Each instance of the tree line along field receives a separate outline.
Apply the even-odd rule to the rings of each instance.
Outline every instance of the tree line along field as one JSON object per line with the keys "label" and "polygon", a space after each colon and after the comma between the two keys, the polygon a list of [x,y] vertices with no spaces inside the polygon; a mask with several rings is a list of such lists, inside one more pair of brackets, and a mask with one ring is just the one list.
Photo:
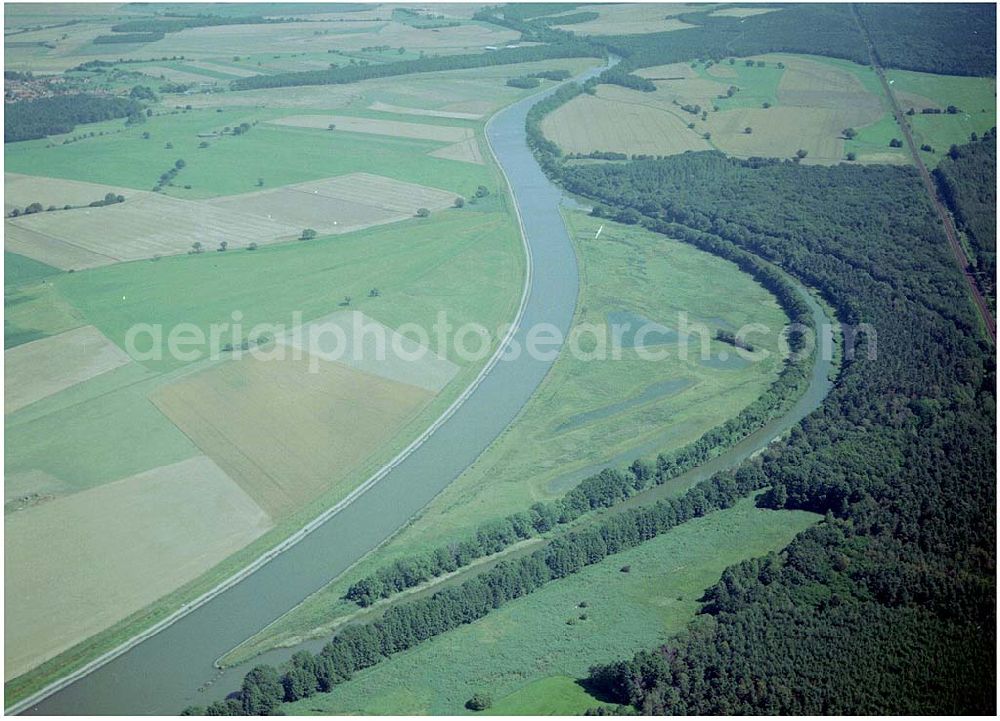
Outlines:
{"label": "tree line along field", "polygon": [[[802,162],[830,164],[852,159],[864,163],[909,163],[906,149],[890,147],[890,140],[902,138],[871,68],[832,58],[783,54],[769,54],[714,63],[694,62],[642,68],[634,74],[652,81],[656,92],[643,92],[614,85],[598,85],[594,94],[582,94],[544,118],[543,132],[566,152],[586,155],[596,151],[637,155],[668,155],[715,148],[735,157],[795,157],[798,150],[806,151]],[[892,70],[890,74],[904,107],[914,107],[917,114],[911,118],[919,143],[933,149],[923,151],[925,161],[935,165],[951,144],[966,142],[973,131],[980,135],[995,125],[995,80],[989,78],[936,76],[926,73]],[[951,104],[963,111],[955,114],[944,112]],[[924,108],[940,109],[940,114],[921,114]]]}
{"label": "tree line along field", "polygon": [[[9,603],[20,633],[8,641],[7,700],[29,692],[113,646],[241,567],[348,493],[438,416],[478,372],[479,363],[456,360],[449,370],[421,378],[379,379],[377,368],[328,368],[316,377],[291,364],[251,364],[245,359],[190,363],[169,357],[139,362],[121,354],[132,324],[191,322],[204,329],[240,310],[246,330],[261,322],[294,323],[294,310],[306,322],[355,309],[391,329],[409,321],[429,327],[441,309],[457,324],[474,321],[494,330],[515,312],[523,275],[520,240],[501,178],[482,147],[483,114],[525,91],[504,88],[505,75],[464,73],[436,102],[470,118],[407,113],[412,104],[369,110],[378,98],[406,103],[412,99],[379,82],[360,107],[310,107],[304,97],[292,106],[177,109],[167,98],[138,126],[119,120],[78,127],[72,134],[5,146],[9,175],[9,212],[36,203],[74,209],[34,213],[7,220],[5,345],[8,351],[8,378],[28,395],[11,395],[5,418],[8,534],[18,534],[7,572],[25,592],[46,597],[46,604]],[[302,427],[333,433],[329,454],[305,464],[276,495],[267,477],[247,473],[242,457],[259,444],[260,425],[234,423],[234,417],[259,418],[284,407],[278,438],[307,442]],[[115,501],[155,485],[133,517],[153,543],[135,542],[128,554],[116,550],[128,528]],[[317,112],[365,131],[281,127],[268,121]],[[40,538],[107,559],[98,573],[74,561],[71,553],[38,556]],[[46,263],[11,251],[19,242],[34,254],[56,242],[79,255]],[[193,565],[185,548],[154,541],[179,531],[204,550]],[[216,417],[196,433],[191,426],[191,391]],[[250,218],[285,231],[255,239],[245,226]],[[291,396],[273,395],[290,384],[311,395],[310,413]],[[135,230],[147,226],[169,242],[142,246]],[[111,249],[77,246],[88,227]],[[398,137],[402,123],[431,138],[450,133],[444,140]],[[204,511],[156,515],[159,502]],[[274,459],[311,457],[283,442]],[[89,207],[111,190],[126,198],[113,206]],[[66,369],[30,362],[36,354],[67,361]],[[463,143],[456,160],[430,154]],[[319,230],[319,239],[296,240],[308,226]],[[220,222],[213,233],[203,221],[214,212]],[[103,254],[90,270],[82,253]],[[212,439],[224,428],[228,451]],[[158,184],[160,175],[173,167],[172,182]],[[53,579],[60,579],[64,594],[51,594]],[[195,484],[170,483],[181,472]],[[37,377],[42,368],[52,371],[51,383]],[[469,199],[464,208],[451,207],[459,195]],[[45,624],[50,614],[61,614],[61,624]],[[351,422],[366,411],[372,423]],[[228,526],[211,520],[227,512]],[[203,252],[187,253],[197,239]],[[424,206],[430,217],[413,217]]]}
{"label": "tree line along field", "polygon": [[[623,348],[621,360],[590,361],[577,359],[564,350],[553,369],[514,424],[472,466],[426,507],[418,518],[362,562],[223,659],[231,664],[291,639],[326,635],[328,628],[359,609],[343,597],[350,584],[397,559],[432,550],[456,538],[465,538],[481,525],[544,500],[561,496],[581,480],[610,464],[621,465],[684,446],[737,413],[765,390],[779,371],[777,333],[787,320],[771,295],[733,265],[685,245],[660,238],[642,230],[571,212],[565,214],[580,262],[582,286],[575,322],[607,327],[610,323],[632,323],[632,333],[647,320],[675,329],[679,312],[691,313],[690,322],[733,331],[750,322],[762,323],[775,331],[760,341],[774,355],[764,362],[717,361],[724,345],[713,340],[711,360],[700,360],[697,337],[692,338],[689,359],[680,360],[675,342],[668,342],[671,358],[657,362],[642,361],[633,349]],[[600,225],[605,226],[598,241],[593,239]]]}
{"label": "tree line along field", "polygon": [[591,662],[612,658],[644,639],[658,638],[664,641],[683,629],[698,611],[700,594],[727,566],[747,558],[779,550],[799,532],[820,519],[805,512],[771,512],[754,508],[752,500],[743,500],[734,507],[691,522],[640,547],[608,559],[572,577],[551,584],[529,596],[519,599],[481,620],[398,655],[352,678],[329,694],[319,694],[283,708],[294,715],[342,713],[371,714],[464,714],[466,701],[479,692],[492,697],[491,714],[547,712],[554,715],[579,714],[602,703],[574,682],[584,676]]}

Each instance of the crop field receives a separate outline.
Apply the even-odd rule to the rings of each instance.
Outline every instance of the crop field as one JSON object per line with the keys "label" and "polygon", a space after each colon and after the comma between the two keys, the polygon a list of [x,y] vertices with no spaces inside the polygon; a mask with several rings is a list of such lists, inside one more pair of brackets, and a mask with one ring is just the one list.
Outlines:
{"label": "crop field", "polygon": [[666,6],[659,4],[647,4],[624,4],[596,5],[576,8],[575,11],[599,12],[598,18],[584,22],[555,27],[582,35],[618,35],[651,33],[683,29],[693,26],[671,16],[686,11],[682,6]]}
{"label": "crop field", "polygon": [[[141,259],[187,252],[196,240],[211,249],[220,242],[231,244],[265,243],[294,238],[302,229],[269,220],[265,217],[249,216],[204,204],[175,199],[152,193],[136,193],[134,197],[124,203],[98,208],[35,214],[7,221],[9,226],[59,241],[59,247],[38,247],[25,240],[11,248],[43,262],[65,269],[76,268],[76,255],[80,249],[105,259],[106,263]],[[16,231],[14,238],[21,240]]]}
{"label": "crop field", "polygon": [[[631,656],[635,649],[655,646],[681,631],[701,607],[697,600],[730,564],[778,550],[821,517],[807,512],[769,511],[755,508],[751,498],[732,507],[689,522],[639,547],[614,556],[504,606],[480,620],[444,634],[360,672],[328,694],[318,694],[284,709],[292,714],[464,714],[464,702],[477,692],[488,692],[496,701],[490,713],[541,713],[535,702],[545,696],[547,712],[560,715],[577,713],[601,703],[574,685],[573,680],[585,676],[589,665]],[[630,573],[618,570],[628,564]]]}
{"label": "crop field", "polygon": [[437,211],[453,204],[453,193],[363,173],[355,173],[328,179],[203,202],[176,199],[155,193],[132,191],[127,202],[104,207],[34,214],[5,221],[9,230],[8,247],[44,263],[67,270],[188,252],[197,241],[210,251],[223,243],[235,248],[292,240],[308,227],[327,234],[342,233],[412,217],[420,206]]}
{"label": "crop field", "polygon": [[232,196],[206,201],[206,204],[242,216],[264,217],[276,224],[296,228],[311,228],[325,234],[344,233],[376,225],[411,218],[421,206],[431,210],[441,210],[454,204],[455,195],[445,191],[365,173],[353,173],[322,180],[287,186],[280,189]]}
{"label": "crop field", "polygon": [[[842,135],[844,128],[855,127],[863,135],[866,128],[886,119],[891,122],[872,71],[840,61],[776,54],[754,58],[753,68],[742,61],[709,65],[674,64],[640,69],[636,74],[653,80],[658,90],[648,93],[611,85],[599,85],[595,96],[579,96],[542,120],[543,131],[565,151],[583,153],[599,151],[663,155],[715,148],[735,157],[792,157],[798,149],[806,149],[808,163],[837,163],[843,161],[849,145]],[[857,159],[862,162],[883,162],[875,148],[867,148]],[[730,97],[727,93],[731,86],[739,89]],[[681,106],[699,109],[689,112]],[[883,144],[887,152],[889,138]]]}
{"label": "crop field", "polygon": [[150,400],[200,448],[232,476],[273,518],[283,517],[332,488],[392,436],[431,399],[432,394],[416,386],[395,382],[332,361],[318,362],[308,355],[298,359],[287,353],[284,358],[250,357],[222,363],[161,388]]}
{"label": "crop field", "polygon": [[108,193],[129,197],[135,192],[131,189],[56,178],[5,173],[4,178],[4,213],[8,213],[14,208],[21,210],[33,203],[39,203],[45,208],[52,206],[62,209],[65,205],[85,206],[95,201],[103,201]]}
{"label": "crop field", "polygon": [[678,115],[644,103],[643,93],[600,85],[597,96],[581,95],[547,116],[542,122],[543,132],[566,152],[587,153],[598,150],[636,154],[677,154],[692,150],[708,150],[712,147],[704,140],[688,130],[684,120]]}
{"label": "crop field", "polygon": [[265,513],[228,477],[206,457],[194,457],[180,463],[157,468],[83,492],[61,497],[5,516],[5,577],[7,584],[5,616],[5,680],[13,678],[191,580],[265,532],[272,525]]}
{"label": "crop field", "polygon": [[336,132],[352,132],[446,142],[456,142],[472,138],[474,134],[471,128],[405,122],[357,117],[341,116],[302,115],[279,118],[270,122],[279,125],[326,130],[329,125],[336,125]]}
{"label": "crop field", "polygon": [[131,362],[131,358],[92,326],[85,326],[54,336],[27,343],[5,352],[5,415],[71,386],[107,372]]}
{"label": "crop field", "polygon": [[[722,344],[711,341],[711,360],[700,359],[697,334],[686,360],[675,346],[667,359],[654,362],[642,359],[630,347],[622,350],[621,359],[585,360],[565,350],[517,420],[464,473],[429,504],[413,522],[369,557],[252,639],[239,653],[309,635],[314,628],[358,609],[341,598],[349,584],[399,557],[427,550],[472,533],[479,524],[527,508],[536,501],[561,496],[585,477],[609,465],[625,465],[635,459],[682,447],[739,412],[765,390],[779,371],[777,333],[787,320],[772,296],[735,266],[686,245],[632,226],[619,225],[574,212],[567,215],[581,266],[582,292],[575,321],[605,328],[610,323],[654,321],[676,330],[680,312],[688,312],[688,322],[733,331],[754,321],[773,330],[759,344],[773,353],[768,360],[750,364],[717,363]],[[593,238],[601,224],[605,225],[599,240]]]}
{"label": "crop field", "polygon": [[369,106],[369,109],[373,110],[398,114],[414,115],[455,119],[472,120],[477,120],[482,118],[482,114],[439,110],[431,110],[399,106],[380,102],[376,102]]}
{"label": "crop field", "polygon": [[374,375],[392,382],[419,387],[432,393],[440,392],[454,377],[459,369],[457,365],[410,338],[401,334],[358,311],[338,311],[289,331],[275,339],[278,343],[325,362],[338,362],[366,374]]}

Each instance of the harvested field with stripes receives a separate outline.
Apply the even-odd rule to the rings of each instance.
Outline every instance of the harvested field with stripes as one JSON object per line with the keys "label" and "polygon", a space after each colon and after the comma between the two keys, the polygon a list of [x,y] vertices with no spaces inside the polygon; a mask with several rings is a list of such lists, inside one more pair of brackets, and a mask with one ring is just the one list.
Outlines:
{"label": "harvested field with stripes", "polygon": [[331,124],[335,126],[335,132],[353,132],[375,134],[444,142],[456,142],[475,137],[472,128],[426,124],[348,116],[318,115],[295,115],[272,120],[272,124],[306,128],[328,129]]}
{"label": "harvested field with stripes", "polygon": [[93,326],[84,326],[54,336],[26,343],[5,351],[5,415],[41,399],[131,362],[130,357]]}
{"label": "harvested field with stripes", "polygon": [[150,603],[201,574],[272,527],[269,517],[214,463],[203,455],[195,457],[5,515],[6,602],[5,613],[5,681],[14,677]]}

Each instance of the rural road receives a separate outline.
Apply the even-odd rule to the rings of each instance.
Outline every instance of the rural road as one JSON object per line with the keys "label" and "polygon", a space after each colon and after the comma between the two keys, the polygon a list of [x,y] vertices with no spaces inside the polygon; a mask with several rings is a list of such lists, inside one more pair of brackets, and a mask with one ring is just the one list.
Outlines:
{"label": "rural road", "polygon": [[964,277],[987,334],[992,343],[996,344],[996,329],[995,318],[976,281],[971,265],[959,240],[952,216],[939,195],[936,185],[921,158],[909,124],[886,77],[873,42],[853,3],[851,8],[867,48],[872,66],[878,77],[891,106],[894,117],[903,134],[914,163],[920,175],[929,198],[941,220],[951,251]]}
{"label": "rural road", "polygon": [[[189,704],[204,704],[239,686],[243,670],[217,671],[214,660],[326,584],[398,530],[481,454],[515,417],[542,380],[553,362],[521,354],[518,359],[495,364],[465,399],[420,444],[346,503],[318,519],[278,554],[269,554],[249,572],[178,616],[169,624],[90,668],[6,711],[51,715],[100,714],[175,714]],[[513,340],[524,347],[526,329],[540,323],[552,323],[566,334],[574,313],[578,289],[577,259],[559,210],[563,193],[544,176],[525,141],[525,119],[529,108],[555,89],[551,88],[499,111],[486,126],[489,144],[512,188],[529,257],[531,282]],[[605,69],[601,66],[574,79],[581,82]]]}

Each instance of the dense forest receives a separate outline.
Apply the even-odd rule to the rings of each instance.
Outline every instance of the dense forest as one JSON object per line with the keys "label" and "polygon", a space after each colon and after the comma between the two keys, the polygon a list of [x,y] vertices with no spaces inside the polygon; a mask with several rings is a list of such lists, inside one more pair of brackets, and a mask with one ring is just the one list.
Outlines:
{"label": "dense forest", "polygon": [[996,72],[996,4],[956,3],[904,3],[900,4],[878,3],[857,3],[855,7],[870,34],[877,49],[879,61],[883,66],[911,70],[956,75],[994,76]]}
{"label": "dense forest", "polygon": [[171,33],[190,28],[253,24],[271,24],[289,22],[293,21],[285,18],[274,18],[259,16],[220,16],[202,14],[193,16],[172,16],[129,20],[112,26],[111,30],[116,33]]}
{"label": "dense forest", "polygon": [[780,265],[823,293],[847,324],[875,329],[857,334],[854,354],[847,353],[841,377],[821,409],[805,420],[785,443],[764,454],[761,470],[771,487],[763,502],[774,507],[803,508],[830,515],[830,521],[800,537],[804,554],[789,552],[767,562],[751,562],[729,572],[705,608],[715,622],[698,626],[675,644],[593,672],[592,683],[617,701],[649,713],[990,713],[994,705],[995,629],[995,368],[992,348],[980,337],[976,317],[915,170],[901,167],[803,166],[791,162],[735,161],[716,153],[696,153],[660,160],[563,168],[560,178],[570,190],[603,201],[613,212],[635,211],[649,227],[671,233],[683,226],[716,235]]}
{"label": "dense forest", "polygon": [[556,44],[502,49],[483,53],[428,57],[418,59],[377,64],[341,66],[325,70],[290,72],[271,75],[258,75],[231,81],[231,89],[238,90],[306,85],[347,84],[369,79],[420,73],[493,66],[571,57],[603,57],[603,51],[596,45],[581,41]]}
{"label": "dense forest", "polygon": [[958,228],[968,240],[973,253],[972,262],[977,272],[977,280],[988,296],[996,301],[996,210],[997,206],[996,187],[996,136],[994,131],[975,142],[952,149],[933,172],[941,195],[953,213]]}
{"label": "dense forest", "polygon": [[138,113],[143,108],[136,100],[127,98],[99,96],[87,94],[74,94],[14,102],[5,104],[4,129],[5,133],[4,142],[11,142],[41,138],[51,134],[65,133],[73,130],[76,125],[126,117]]}

